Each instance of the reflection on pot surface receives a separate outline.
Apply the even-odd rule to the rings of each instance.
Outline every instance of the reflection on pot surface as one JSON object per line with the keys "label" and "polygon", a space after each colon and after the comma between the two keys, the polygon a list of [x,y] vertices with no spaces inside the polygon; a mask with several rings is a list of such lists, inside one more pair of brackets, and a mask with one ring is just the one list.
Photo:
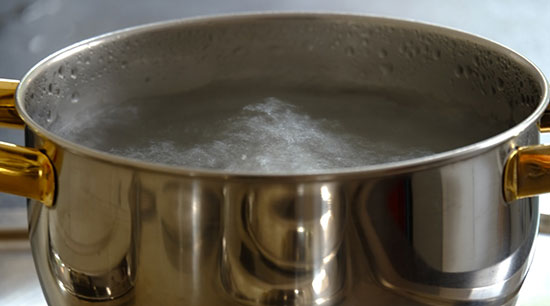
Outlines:
{"label": "reflection on pot surface", "polygon": [[222,243],[223,251],[221,270],[224,288],[237,300],[242,300],[249,303],[272,304],[276,305],[286,303],[301,305],[332,303],[342,297],[346,285],[347,263],[344,241],[344,225],[346,221],[345,202],[339,198],[338,185],[314,183],[301,185],[277,184],[266,188],[260,185],[247,190],[247,186],[232,185],[225,189],[226,205],[224,235]]}

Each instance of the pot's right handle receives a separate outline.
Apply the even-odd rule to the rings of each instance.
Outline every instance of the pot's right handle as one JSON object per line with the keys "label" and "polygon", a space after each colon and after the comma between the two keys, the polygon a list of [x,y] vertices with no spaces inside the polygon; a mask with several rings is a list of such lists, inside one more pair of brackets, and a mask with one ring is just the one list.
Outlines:
{"label": "pot's right handle", "polygon": [[503,183],[504,191],[504,198],[508,203],[517,199],[534,196],[543,193],[550,192],[550,145],[536,145],[532,146],[520,147],[513,152],[509,157],[504,170],[504,179]]}
{"label": "pot's right handle", "polygon": [[[504,197],[507,202],[544,193],[550,192],[550,145],[535,145],[517,148],[509,157],[505,166],[504,171],[503,185],[504,191]],[[538,127],[540,132],[550,132],[550,109],[547,109],[539,120]]]}
{"label": "pot's right handle", "polygon": [[[4,192],[22,196],[40,201],[47,206],[52,206],[54,202],[55,190],[55,174],[53,166],[47,155],[36,149],[19,146],[10,143],[0,142],[0,192]],[[15,107],[14,95],[19,82],[14,80],[0,79],[0,125],[10,127],[20,128],[24,127],[24,123],[19,116]]]}

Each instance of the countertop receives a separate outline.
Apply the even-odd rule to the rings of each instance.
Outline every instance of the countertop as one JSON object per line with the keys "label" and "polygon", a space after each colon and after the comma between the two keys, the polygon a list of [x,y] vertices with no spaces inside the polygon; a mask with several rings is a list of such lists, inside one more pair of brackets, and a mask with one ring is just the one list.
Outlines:
{"label": "countertop", "polygon": [[[76,0],[2,0],[0,8],[0,77],[18,79],[38,61],[54,51],[83,39],[121,28],[158,21],[192,16],[251,11],[324,11],[361,13],[412,19],[452,27],[477,34],[509,46],[533,61],[546,75],[550,74],[550,1],[503,1],[499,0],[447,2],[432,0],[411,1],[317,0],[281,0],[277,1],[233,0],[220,1],[208,0],[199,1],[181,0],[148,1],[144,0],[96,0],[92,1]],[[14,196],[0,195],[0,305],[45,305],[32,262],[28,242],[25,238],[26,217],[24,199]],[[550,235],[539,235],[533,265],[521,292],[518,305],[550,305],[550,269],[545,261],[550,255]],[[0,140],[23,144],[22,131],[0,130]],[[544,195],[541,199],[541,211],[550,214],[550,198]],[[550,136],[542,136],[542,141],[550,144]]]}

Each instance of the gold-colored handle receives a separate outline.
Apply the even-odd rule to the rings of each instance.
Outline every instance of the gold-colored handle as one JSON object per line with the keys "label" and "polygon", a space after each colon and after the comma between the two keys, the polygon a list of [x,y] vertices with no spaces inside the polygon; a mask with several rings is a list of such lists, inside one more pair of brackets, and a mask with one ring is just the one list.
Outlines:
{"label": "gold-colored handle", "polygon": [[538,145],[534,146],[520,147],[510,155],[506,164],[504,171],[504,179],[503,183],[505,200],[509,202],[518,199],[537,195],[543,193],[550,192],[550,145]]}
{"label": "gold-colored handle", "polygon": [[15,102],[14,93],[19,83],[20,82],[16,80],[0,79],[0,127],[19,128],[24,128],[24,122],[19,116],[15,107]]}
{"label": "gold-colored handle", "polygon": [[[0,142],[0,192],[11,193],[40,201],[49,207],[53,205],[55,194],[55,172],[52,163],[46,155],[37,149],[23,147],[8,143]],[[0,125],[11,127],[23,127],[24,123],[19,117],[15,108],[14,95],[19,81],[0,79]]]}

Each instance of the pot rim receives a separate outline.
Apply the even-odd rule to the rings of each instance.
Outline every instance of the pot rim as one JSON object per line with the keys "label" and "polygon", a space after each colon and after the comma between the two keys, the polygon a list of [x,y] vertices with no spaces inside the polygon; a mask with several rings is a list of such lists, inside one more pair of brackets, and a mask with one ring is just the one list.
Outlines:
{"label": "pot rim", "polygon": [[[541,117],[549,102],[549,93],[548,82],[540,69],[529,60],[515,51],[499,43],[486,38],[449,27],[409,19],[388,17],[354,13],[298,12],[249,12],[203,16],[164,21],[146,24],[110,32],[81,41],[60,50],[48,56],[33,66],[22,78],[16,92],[16,109],[28,128],[34,133],[53,142],[71,153],[95,160],[116,165],[147,170],[157,172],[196,177],[238,178],[247,179],[272,178],[290,180],[326,180],[336,177],[365,177],[396,174],[420,170],[458,161],[486,151],[512,139],[531,126]],[[340,20],[351,19],[365,19],[375,20],[379,23],[398,24],[429,31],[473,42],[506,54],[517,63],[532,70],[533,74],[538,76],[539,85],[542,89],[542,96],[536,109],[525,119],[510,129],[491,137],[475,143],[439,153],[401,161],[346,168],[336,168],[303,172],[287,172],[267,173],[248,171],[234,171],[218,169],[198,168],[148,162],[137,159],[120,156],[87,147],[65,139],[47,130],[32,119],[26,111],[23,104],[26,85],[47,66],[46,64],[62,57],[66,57],[84,47],[96,45],[103,41],[118,39],[122,36],[135,35],[145,32],[170,28],[187,24],[206,23],[213,23],[221,21],[254,20],[259,18],[264,19],[303,19],[307,18]]]}

